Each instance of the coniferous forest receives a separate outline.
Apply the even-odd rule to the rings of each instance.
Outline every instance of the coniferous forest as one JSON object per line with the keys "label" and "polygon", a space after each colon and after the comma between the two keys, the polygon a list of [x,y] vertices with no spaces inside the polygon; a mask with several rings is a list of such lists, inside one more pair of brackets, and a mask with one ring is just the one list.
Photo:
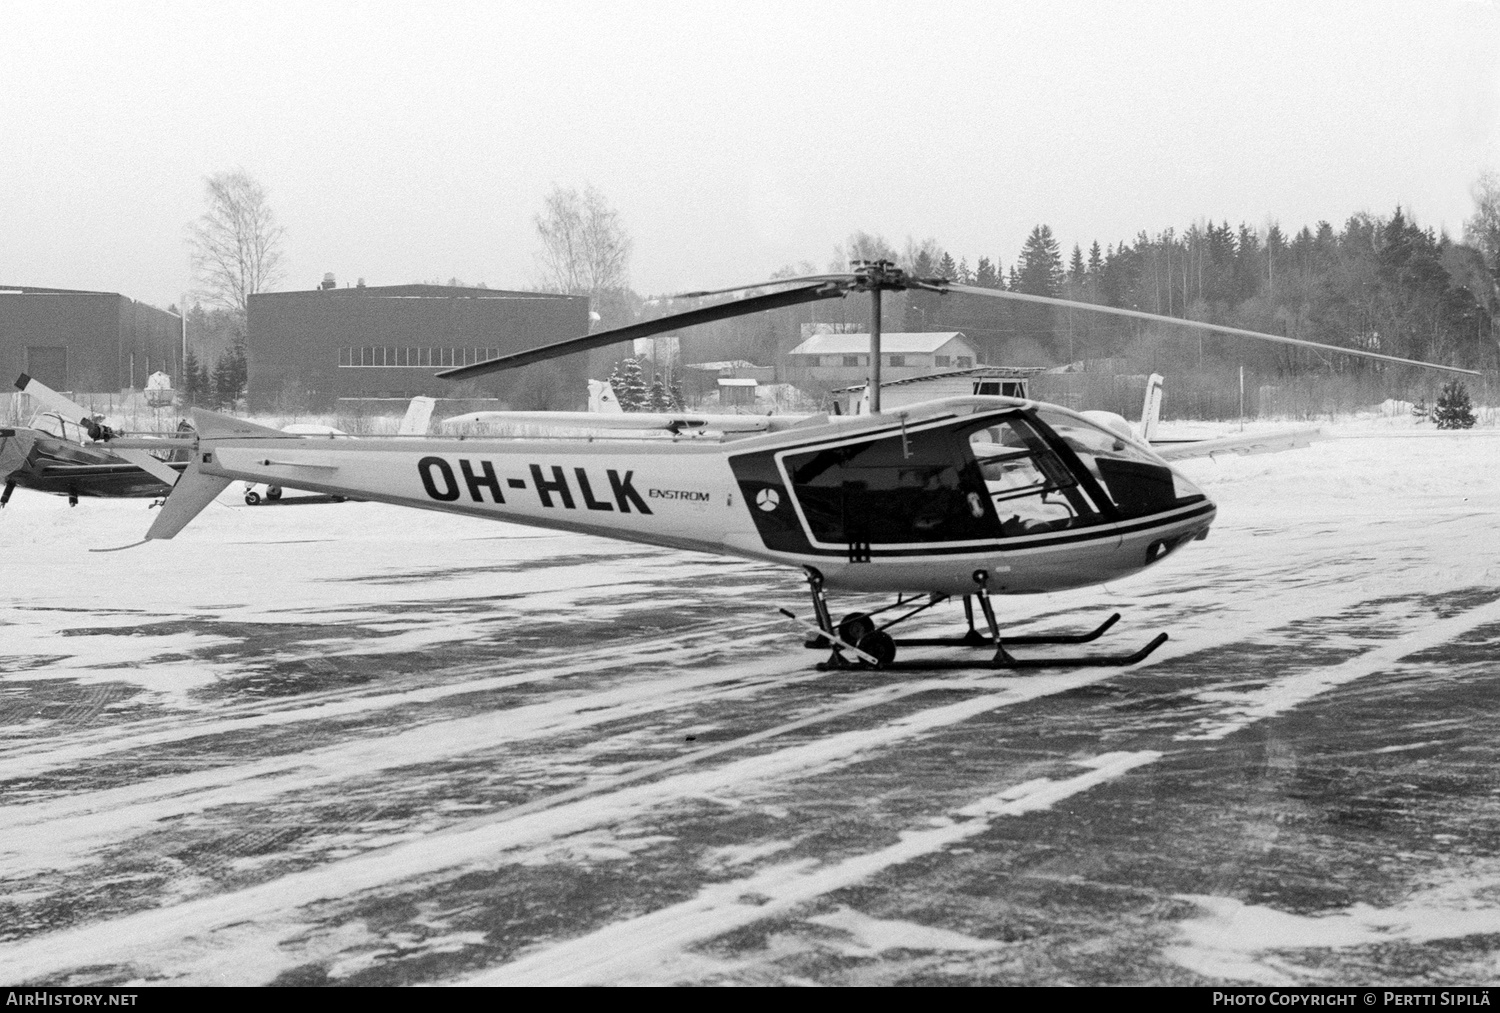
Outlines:
{"label": "coniferous forest", "polygon": [[[913,274],[1172,316],[1482,370],[1486,377],[1466,379],[1478,403],[1494,405],[1500,357],[1500,246],[1496,199],[1485,205],[1487,176],[1481,184],[1480,207],[1462,243],[1421,224],[1399,207],[1386,216],[1355,214],[1338,227],[1324,221],[1289,232],[1213,221],[1116,240],[1076,244],[1066,255],[1048,225],[1036,225],[1014,259],[955,256],[933,239],[898,250],[879,236],[855,232],[827,267],[840,270],[852,259],[891,259]],[[887,301],[886,329],[964,331],[988,364],[1031,366],[1078,365],[1079,376],[1038,381],[1058,400],[1135,413],[1133,378],[1157,371],[1168,378],[1168,414],[1215,418],[1249,414],[1304,416],[1363,407],[1392,398],[1432,403],[1450,374],[1174,328],[1079,311],[911,291]],[[864,330],[868,311],[861,299],[784,310],[704,328],[688,341],[693,359],[744,357],[767,362],[796,345],[809,323]],[[815,265],[804,262],[777,273],[787,276],[814,272]]]}

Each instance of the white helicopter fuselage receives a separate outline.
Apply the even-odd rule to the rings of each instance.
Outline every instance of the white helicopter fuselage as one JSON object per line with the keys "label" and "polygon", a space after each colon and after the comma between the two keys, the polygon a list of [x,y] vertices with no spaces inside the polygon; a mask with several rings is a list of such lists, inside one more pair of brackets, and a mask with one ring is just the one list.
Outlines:
{"label": "white helicopter fuselage", "polygon": [[[991,593],[1029,593],[1096,584],[1138,571],[1209,528],[1214,505],[1151,452],[1064,409],[1009,398],[975,397],[933,402],[886,415],[810,419],[793,429],[723,441],[693,435],[676,439],[296,438],[202,412],[192,480],[268,482],[340,496],[815,568],[832,589],[963,594],[973,591],[980,570]],[[151,537],[169,537],[197,511],[192,510],[170,529]]]}

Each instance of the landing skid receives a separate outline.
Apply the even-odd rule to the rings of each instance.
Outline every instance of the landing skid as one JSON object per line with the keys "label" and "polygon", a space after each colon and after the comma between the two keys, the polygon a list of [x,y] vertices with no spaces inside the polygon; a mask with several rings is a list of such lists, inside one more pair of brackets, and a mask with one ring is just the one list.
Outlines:
{"label": "landing skid", "polygon": [[[963,636],[897,638],[886,631],[947,599],[947,595],[931,595],[923,599],[898,597],[896,602],[868,613],[852,613],[835,624],[831,618],[821,574],[810,566],[806,571],[815,611],[809,622],[782,608],[782,613],[815,634],[803,645],[811,649],[830,650],[830,657],[816,667],[822,671],[856,668],[908,671],[970,669],[1014,670],[1069,667],[1122,667],[1140,663],[1170,638],[1163,632],[1133,653],[1017,658],[1006,649],[1018,645],[1074,645],[1094,642],[1121,620],[1117,612],[1088,633],[1002,636],[987,589],[987,573],[975,571],[975,594],[962,597],[968,628]],[[996,653],[987,661],[969,660],[894,661],[898,646],[932,646],[991,649]],[[977,600],[989,633],[976,629],[973,601]],[[876,617],[902,608],[907,610],[879,624]]]}

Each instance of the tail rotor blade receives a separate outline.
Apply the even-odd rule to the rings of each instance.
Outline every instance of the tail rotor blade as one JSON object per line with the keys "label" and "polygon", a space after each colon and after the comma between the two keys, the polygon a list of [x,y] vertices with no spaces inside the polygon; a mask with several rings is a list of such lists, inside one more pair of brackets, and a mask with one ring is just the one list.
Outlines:
{"label": "tail rotor blade", "polygon": [[1174,317],[1083,302],[966,285],[948,284],[945,290],[962,294],[1055,306],[1168,324],[1181,327],[1289,345],[1318,349],[1323,351],[1475,376],[1481,375],[1479,371],[1300,339]]}

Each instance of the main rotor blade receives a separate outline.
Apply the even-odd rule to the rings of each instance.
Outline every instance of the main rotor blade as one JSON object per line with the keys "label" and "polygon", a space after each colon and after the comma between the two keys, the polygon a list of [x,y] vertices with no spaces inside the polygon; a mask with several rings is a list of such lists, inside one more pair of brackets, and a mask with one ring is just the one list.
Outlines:
{"label": "main rotor blade", "polygon": [[844,296],[844,289],[827,284],[818,284],[765,295],[745,298],[595,333],[476,363],[443,371],[435,375],[448,379],[463,379],[527,365],[578,352],[589,350],[692,326],[783,307]]}
{"label": "main rotor blade", "polygon": [[[23,372],[16,382],[16,387],[65,417],[75,421],[96,439],[99,427],[94,420],[91,412]],[[178,473],[143,449],[117,449],[110,447],[110,452],[142,469],[170,487],[174,486],[178,478]],[[107,447],[107,442],[100,442]]]}
{"label": "main rotor blade", "polygon": [[774,279],[749,284],[716,289],[678,293],[663,297],[667,299],[690,298],[697,298],[794,284],[838,282],[851,284],[857,280],[855,275],[848,273],[829,273]]}
{"label": "main rotor blade", "polygon": [[1120,316],[1289,345],[1313,348],[1331,352],[1475,376],[1482,375],[1479,371],[1399,357],[1357,349],[1174,317],[1083,302],[965,285],[949,284],[946,290],[976,296],[1022,301]]}

